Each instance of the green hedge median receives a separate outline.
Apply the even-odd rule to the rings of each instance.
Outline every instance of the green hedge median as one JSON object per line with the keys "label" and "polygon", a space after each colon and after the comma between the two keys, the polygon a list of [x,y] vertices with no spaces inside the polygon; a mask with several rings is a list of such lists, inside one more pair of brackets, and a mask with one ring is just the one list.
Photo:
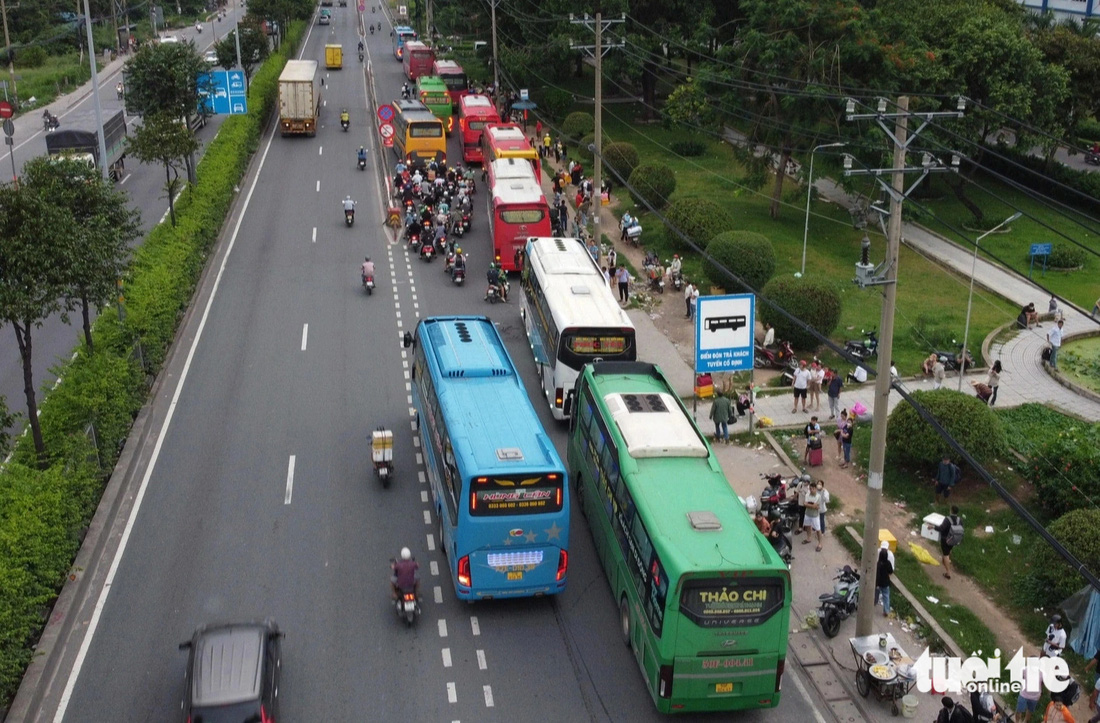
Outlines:
{"label": "green hedge median", "polygon": [[[63,381],[40,404],[43,433],[51,454],[49,469],[38,470],[33,445],[24,437],[17,442],[12,461],[0,471],[0,710],[6,710],[14,696],[56,598],[66,578],[133,421],[148,396],[146,377],[158,373],[232,203],[237,187],[260,140],[262,130],[277,101],[277,79],[288,56],[277,52],[254,74],[249,92],[249,113],[227,118],[197,167],[197,183],[183,194],[177,204],[178,226],[159,224],[136,251],[124,284],[126,318],[121,323],[116,309],[104,310],[93,326],[96,353],[89,355],[82,346],[74,358],[56,370]],[[306,25],[293,22],[281,47],[289,54],[298,46]]]}

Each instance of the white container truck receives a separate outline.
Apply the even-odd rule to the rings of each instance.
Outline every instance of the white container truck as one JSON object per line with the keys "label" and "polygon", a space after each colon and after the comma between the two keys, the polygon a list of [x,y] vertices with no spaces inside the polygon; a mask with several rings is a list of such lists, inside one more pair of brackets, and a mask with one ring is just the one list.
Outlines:
{"label": "white container truck", "polygon": [[294,135],[302,135],[315,136],[321,99],[317,79],[318,62],[311,60],[291,60],[286,63],[279,80],[279,101],[280,129],[283,136]]}

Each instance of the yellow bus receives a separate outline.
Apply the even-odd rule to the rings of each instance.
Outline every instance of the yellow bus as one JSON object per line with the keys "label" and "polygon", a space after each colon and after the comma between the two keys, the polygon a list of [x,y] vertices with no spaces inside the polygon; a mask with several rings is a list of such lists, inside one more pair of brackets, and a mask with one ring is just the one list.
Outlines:
{"label": "yellow bus", "polygon": [[394,124],[395,130],[393,148],[396,156],[408,166],[424,166],[432,161],[445,162],[447,149],[445,128],[443,122],[429,111],[425,105],[418,101],[408,101],[400,100],[393,103],[395,110]]}

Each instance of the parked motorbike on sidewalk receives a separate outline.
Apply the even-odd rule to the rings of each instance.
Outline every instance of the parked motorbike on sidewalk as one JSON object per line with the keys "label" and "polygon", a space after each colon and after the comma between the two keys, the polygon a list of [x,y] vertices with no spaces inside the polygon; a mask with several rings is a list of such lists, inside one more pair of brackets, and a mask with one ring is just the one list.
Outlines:
{"label": "parked motorbike on sidewalk", "polygon": [[934,350],[933,352],[944,366],[946,371],[960,371],[960,366],[964,372],[974,366],[974,361],[968,350],[964,352],[960,346],[959,350],[954,352],[945,350]]}
{"label": "parked motorbike on sidewalk", "polygon": [[855,614],[858,608],[860,589],[860,575],[848,565],[845,565],[837,576],[832,579],[836,580],[833,592],[819,596],[820,603],[819,616],[823,633],[830,638],[836,637],[842,621]]}
{"label": "parked motorbike on sidewalk", "polygon": [[794,359],[793,349],[789,341],[779,341],[775,348],[764,347],[758,344],[754,346],[755,351],[754,364],[755,368],[772,368],[782,370],[787,369],[790,365],[790,361]]}
{"label": "parked motorbike on sidewalk", "polygon": [[877,330],[872,330],[864,333],[865,338],[862,340],[848,340],[845,344],[845,350],[858,360],[864,361],[876,355],[878,345]]}

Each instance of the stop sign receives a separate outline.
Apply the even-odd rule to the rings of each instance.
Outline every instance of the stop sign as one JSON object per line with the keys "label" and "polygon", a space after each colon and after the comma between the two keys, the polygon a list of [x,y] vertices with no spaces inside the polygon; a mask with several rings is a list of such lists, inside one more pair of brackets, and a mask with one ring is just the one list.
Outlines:
{"label": "stop sign", "polygon": [[12,105],[8,102],[4,101],[0,101],[0,119],[7,119],[13,117],[14,113],[14,109]]}

